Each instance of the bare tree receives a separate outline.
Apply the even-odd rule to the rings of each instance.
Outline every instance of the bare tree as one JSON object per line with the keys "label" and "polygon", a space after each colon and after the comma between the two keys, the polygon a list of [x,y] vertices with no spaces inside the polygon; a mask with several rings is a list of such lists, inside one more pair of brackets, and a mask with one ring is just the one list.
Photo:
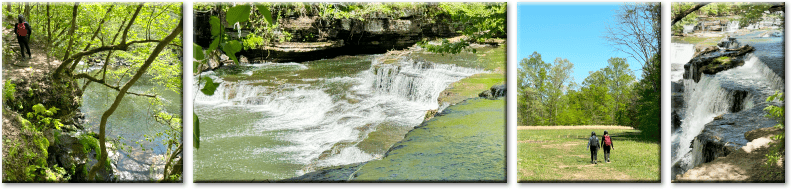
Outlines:
{"label": "bare tree", "polygon": [[606,31],[604,38],[617,50],[628,54],[640,62],[644,69],[647,63],[653,55],[659,52],[661,46],[660,42],[661,34],[660,26],[661,16],[661,7],[659,3],[625,3],[616,12],[615,19],[615,23],[606,25]]}

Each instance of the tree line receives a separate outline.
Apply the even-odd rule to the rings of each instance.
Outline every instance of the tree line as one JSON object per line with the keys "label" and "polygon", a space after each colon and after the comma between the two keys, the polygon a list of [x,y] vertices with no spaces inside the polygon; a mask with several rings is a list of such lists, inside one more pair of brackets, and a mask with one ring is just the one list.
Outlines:
{"label": "tree line", "polygon": [[607,31],[603,37],[617,50],[628,54],[641,64],[642,75],[639,81],[624,58],[613,57],[607,60],[607,67],[590,73],[581,84],[575,83],[571,74],[574,64],[567,59],[557,58],[552,62],[546,62],[537,51],[519,62],[518,73],[518,107],[518,125],[535,126],[580,125],[616,125],[629,126],[641,130],[644,136],[660,137],[661,103],[661,78],[660,31],[661,11],[659,3],[624,3],[614,16],[614,22],[606,26]]}

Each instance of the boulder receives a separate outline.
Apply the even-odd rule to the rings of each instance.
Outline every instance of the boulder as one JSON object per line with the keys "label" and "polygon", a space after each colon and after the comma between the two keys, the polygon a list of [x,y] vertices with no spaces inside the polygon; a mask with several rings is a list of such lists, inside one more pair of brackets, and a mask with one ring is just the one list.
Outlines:
{"label": "boulder", "polygon": [[505,97],[506,95],[506,86],[505,84],[502,84],[498,85],[494,85],[488,90],[482,91],[484,92],[479,93],[479,97],[490,99],[496,99],[500,97]]}
{"label": "boulder", "polygon": [[[743,65],[744,63],[744,57],[747,53],[754,52],[755,48],[749,45],[744,45],[738,48],[732,49],[721,47],[709,47],[698,53],[686,64],[684,66],[685,70],[684,77],[686,79],[693,79],[698,83],[702,74],[715,74],[719,72]],[[730,44],[722,44],[728,46]]]}

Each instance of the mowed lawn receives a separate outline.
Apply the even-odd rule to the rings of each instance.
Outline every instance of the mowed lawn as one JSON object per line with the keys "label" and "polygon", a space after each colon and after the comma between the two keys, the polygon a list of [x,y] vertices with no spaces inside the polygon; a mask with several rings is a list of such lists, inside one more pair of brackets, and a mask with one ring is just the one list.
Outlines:
{"label": "mowed lawn", "polygon": [[[639,130],[623,129],[545,129],[541,130],[518,130],[518,182],[610,182],[617,181],[640,182],[659,182],[660,176],[660,144],[656,138],[647,138],[641,135]],[[590,163],[590,151],[586,148],[591,131],[595,131],[600,141],[604,130],[608,131],[613,140],[615,150],[611,151],[611,163],[605,163],[603,150],[599,149],[598,158],[599,164],[595,165]]]}

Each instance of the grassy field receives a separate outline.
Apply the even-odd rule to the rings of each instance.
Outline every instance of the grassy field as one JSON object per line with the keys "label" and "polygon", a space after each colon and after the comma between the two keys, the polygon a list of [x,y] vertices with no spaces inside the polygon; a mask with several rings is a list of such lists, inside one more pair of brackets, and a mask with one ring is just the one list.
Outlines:
{"label": "grassy field", "polygon": [[[641,136],[639,130],[603,127],[599,129],[554,129],[532,130],[518,130],[518,182],[612,182],[616,181],[639,182],[659,182],[660,176],[660,145],[658,140]],[[591,131],[595,131],[600,140],[604,130],[608,131],[613,140],[615,150],[611,151],[611,163],[603,163],[604,159],[603,151],[599,149],[599,165],[590,164],[590,152],[586,147]]]}

